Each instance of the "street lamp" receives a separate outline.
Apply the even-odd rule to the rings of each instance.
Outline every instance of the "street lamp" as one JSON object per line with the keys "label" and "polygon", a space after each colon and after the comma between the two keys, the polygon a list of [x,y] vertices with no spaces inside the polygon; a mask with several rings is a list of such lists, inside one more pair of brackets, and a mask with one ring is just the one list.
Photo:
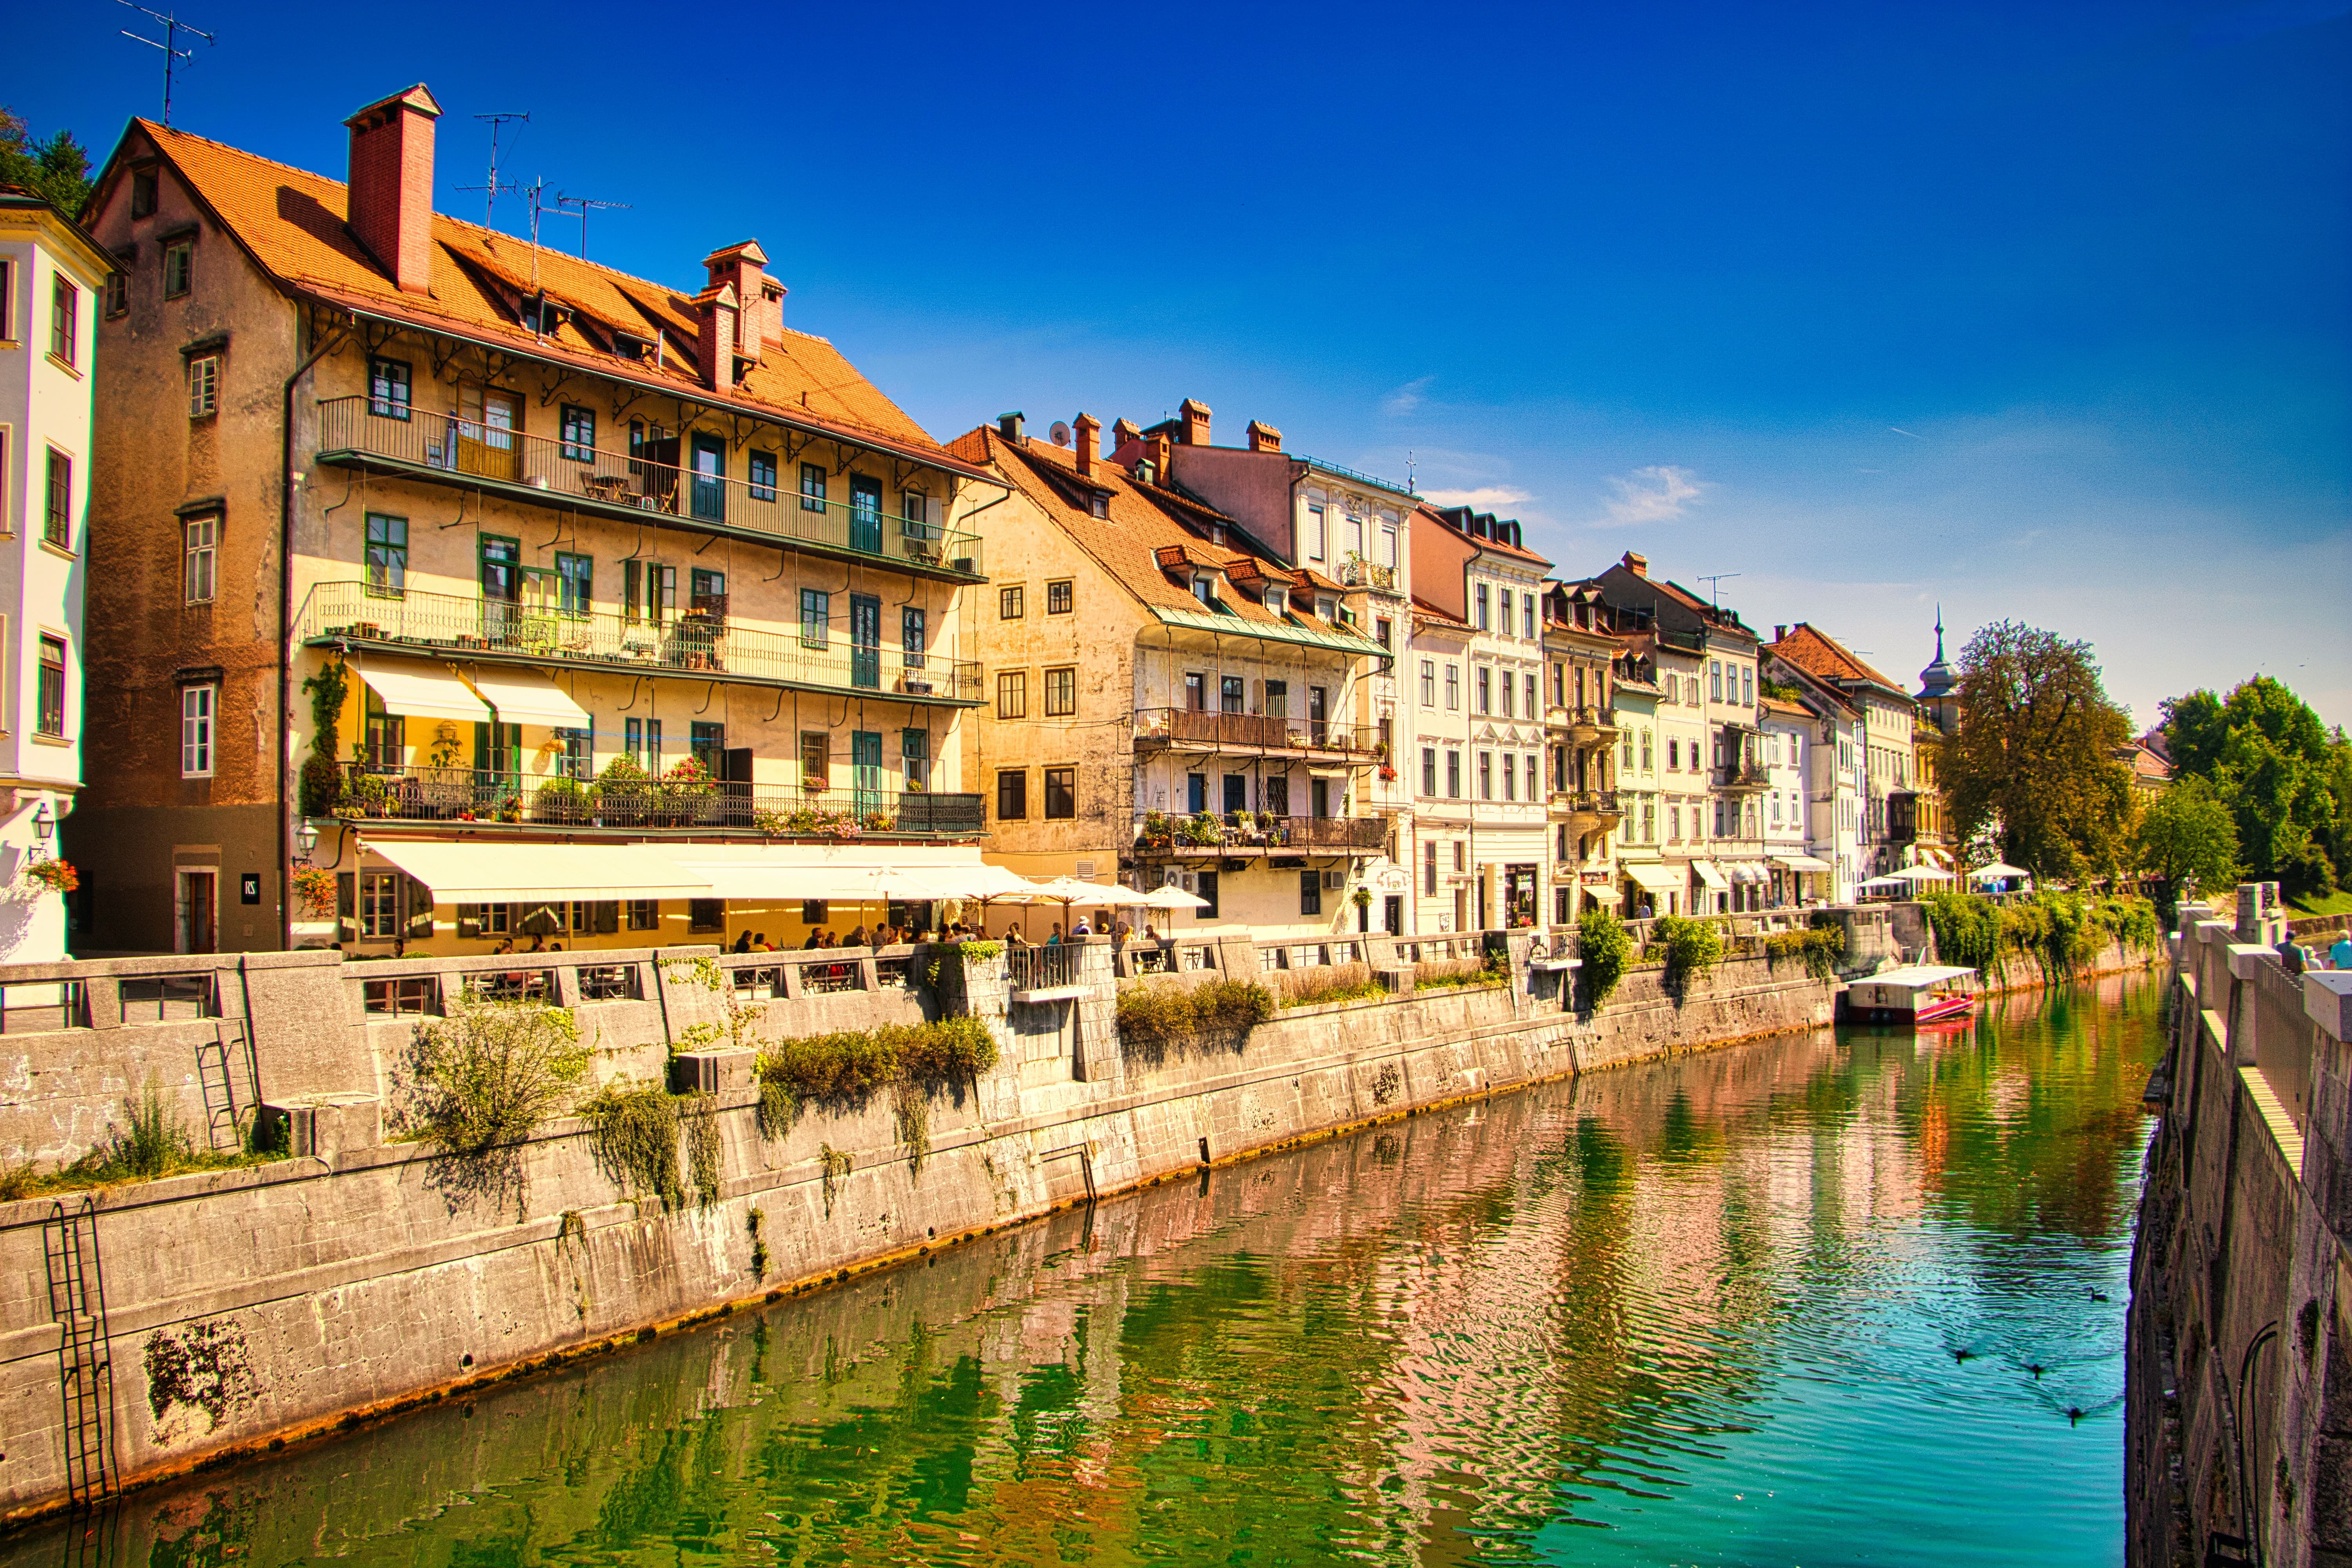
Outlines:
{"label": "street lamp", "polygon": [[305,864],[309,864],[319,839],[319,832],[314,824],[306,819],[301,822],[294,834],[299,859]]}
{"label": "street lamp", "polygon": [[38,805],[31,821],[37,841],[27,859],[37,860],[47,858],[48,842],[55,833],[56,824],[49,801],[43,799]]}

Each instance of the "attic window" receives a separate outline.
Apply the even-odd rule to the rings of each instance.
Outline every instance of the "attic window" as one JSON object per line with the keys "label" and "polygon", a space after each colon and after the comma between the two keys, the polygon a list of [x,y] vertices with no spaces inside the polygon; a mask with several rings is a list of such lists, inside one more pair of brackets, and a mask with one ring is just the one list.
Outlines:
{"label": "attic window", "polygon": [[151,216],[158,206],[159,177],[157,168],[151,166],[134,170],[132,174],[131,212],[133,218]]}
{"label": "attic window", "polygon": [[1088,504],[1090,514],[1096,519],[1108,519],[1108,498],[1099,492],[1089,496]]}
{"label": "attic window", "polygon": [[541,296],[522,301],[519,313],[523,324],[536,334],[552,334],[562,327],[567,312],[558,304]]}
{"label": "attic window", "polygon": [[1277,584],[1269,586],[1265,592],[1264,599],[1265,607],[1278,616],[1285,612],[1286,595],[1285,589]]}
{"label": "attic window", "polygon": [[1317,602],[1317,612],[1319,617],[1328,622],[1336,622],[1341,617],[1335,600],[1328,597],[1319,597]]}
{"label": "attic window", "polygon": [[1191,592],[1203,605],[1213,605],[1214,601],[1213,582],[1205,575],[1195,574],[1191,583]]}
{"label": "attic window", "polygon": [[651,340],[630,333],[615,331],[612,334],[614,353],[619,357],[635,361],[644,361],[650,356],[652,346]]}

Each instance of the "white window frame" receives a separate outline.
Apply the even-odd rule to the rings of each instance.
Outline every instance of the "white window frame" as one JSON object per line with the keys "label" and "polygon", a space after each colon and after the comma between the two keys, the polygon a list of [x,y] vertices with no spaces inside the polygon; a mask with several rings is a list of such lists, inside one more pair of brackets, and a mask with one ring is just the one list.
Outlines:
{"label": "white window frame", "polygon": [[217,413],[219,355],[205,354],[188,360],[189,418],[194,419],[210,416]]}
{"label": "white window frame", "polygon": [[214,776],[217,748],[218,685],[215,683],[190,684],[181,687],[182,778],[209,778]]}
{"label": "white window frame", "polygon": [[209,604],[215,600],[217,583],[218,513],[208,513],[184,520],[184,602],[190,604]]}

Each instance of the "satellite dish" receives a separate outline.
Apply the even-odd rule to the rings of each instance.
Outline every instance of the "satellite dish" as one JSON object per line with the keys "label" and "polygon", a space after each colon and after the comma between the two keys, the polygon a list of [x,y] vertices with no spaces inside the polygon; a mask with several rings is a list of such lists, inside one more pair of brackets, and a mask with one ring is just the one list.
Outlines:
{"label": "satellite dish", "polygon": [[1049,435],[1053,443],[1058,447],[1067,447],[1072,445],[1072,430],[1067,423],[1056,420],[1050,428]]}

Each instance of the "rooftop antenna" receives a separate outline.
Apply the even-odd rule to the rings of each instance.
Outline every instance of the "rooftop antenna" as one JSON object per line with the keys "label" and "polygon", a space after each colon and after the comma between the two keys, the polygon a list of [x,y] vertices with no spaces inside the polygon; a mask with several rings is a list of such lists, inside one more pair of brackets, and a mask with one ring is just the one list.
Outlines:
{"label": "rooftop antenna", "polygon": [[1694,579],[1710,584],[1710,606],[1719,609],[1719,592],[1715,585],[1725,580],[1729,580],[1743,574],[1739,573],[1716,574],[1709,576],[1699,576]]}
{"label": "rooftop antenna", "polygon": [[469,191],[480,190],[486,194],[485,226],[490,226],[496,194],[515,192],[516,186],[500,183],[499,178],[499,136],[504,123],[518,121],[528,124],[530,118],[529,111],[497,111],[475,114],[472,118],[490,124],[491,142],[487,185],[459,188]]}
{"label": "rooftop antenna", "polygon": [[121,36],[159,49],[165,55],[165,74],[162,123],[170,127],[176,62],[192,59],[192,50],[177,47],[177,34],[186,32],[216,47],[216,38],[213,34],[179,20],[174,13],[158,12],[136,4],[134,0],[118,0],[122,4],[163,24],[165,30],[165,39],[160,42],[127,29],[121,29]]}
{"label": "rooftop antenna", "polygon": [[1407,470],[1408,479],[1406,489],[1409,494],[1417,494],[1415,477],[1415,458],[1412,451],[1409,448],[1408,453]]}
{"label": "rooftop antenna", "polygon": [[580,254],[583,259],[586,259],[586,239],[588,213],[592,209],[630,210],[633,205],[593,198],[572,197],[560,192],[555,201],[558,208],[573,207],[580,209],[577,215],[582,225],[581,235]]}

